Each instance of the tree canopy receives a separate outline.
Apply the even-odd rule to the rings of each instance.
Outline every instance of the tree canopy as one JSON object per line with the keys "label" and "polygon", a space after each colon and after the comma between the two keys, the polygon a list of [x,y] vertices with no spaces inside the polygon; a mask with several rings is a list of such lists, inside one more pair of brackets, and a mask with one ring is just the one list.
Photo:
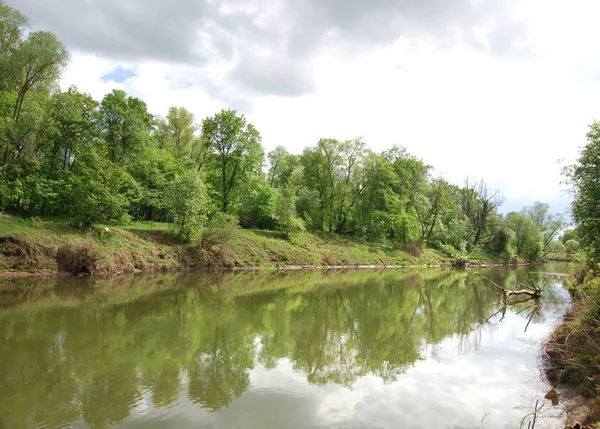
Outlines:
{"label": "tree canopy", "polygon": [[[478,249],[504,255],[535,259],[560,249],[553,243],[565,225],[561,218],[550,213],[548,204],[536,203],[519,213],[499,214],[503,198],[481,179],[468,178],[461,184],[453,184],[433,174],[431,167],[399,145],[377,153],[361,138],[347,139],[323,138],[293,154],[281,144],[266,154],[259,131],[243,114],[228,108],[201,120],[183,106],[171,106],[163,117],[150,113],[144,101],[115,89],[98,101],[72,87],[62,93],[59,88],[60,77],[70,55],[54,33],[29,31],[27,17],[0,2],[0,210],[23,216],[69,216],[77,226],[136,220],[172,222],[174,235],[182,241],[195,240],[204,225],[224,214],[234,217],[242,227],[279,230],[285,236],[304,230],[320,234],[338,234],[386,241],[395,246],[417,248],[427,245],[452,254]],[[593,125],[589,144],[573,174],[579,198],[573,212],[578,220],[595,218],[598,126]],[[581,242],[592,249],[592,254],[600,254],[595,220],[581,230]]]}

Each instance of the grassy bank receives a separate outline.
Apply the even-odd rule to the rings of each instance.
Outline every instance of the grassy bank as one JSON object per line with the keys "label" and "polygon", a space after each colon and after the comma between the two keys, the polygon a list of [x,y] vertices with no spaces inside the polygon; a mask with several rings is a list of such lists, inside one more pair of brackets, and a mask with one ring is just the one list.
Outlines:
{"label": "grassy bank", "polygon": [[[24,219],[3,215],[0,219],[0,273],[31,272],[43,273],[66,272],[74,274],[86,273],[95,275],[122,272],[172,270],[195,268],[233,268],[268,267],[363,265],[398,266],[446,264],[450,262],[448,257],[437,251],[430,249],[411,248],[409,252],[394,247],[388,243],[375,243],[331,235],[318,236],[310,233],[297,233],[287,238],[276,232],[255,230],[237,230],[221,242],[217,241],[209,245],[183,245],[174,240],[166,224],[145,222],[139,222],[119,227],[99,225],[87,230],[80,230],[71,226],[67,220],[48,220]],[[492,262],[484,255],[476,255],[478,262]]]}
{"label": "grassy bank", "polygon": [[576,392],[587,400],[583,401],[584,407],[579,410],[573,410],[587,427],[600,428],[600,278],[595,273],[583,269],[576,278],[572,286],[573,304],[566,314],[562,322],[555,330],[545,345],[545,373],[551,383],[560,387],[575,388]]}

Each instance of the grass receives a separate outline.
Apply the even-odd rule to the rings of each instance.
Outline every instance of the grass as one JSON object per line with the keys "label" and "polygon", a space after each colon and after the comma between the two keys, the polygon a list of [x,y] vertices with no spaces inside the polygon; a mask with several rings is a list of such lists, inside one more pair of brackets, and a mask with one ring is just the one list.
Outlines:
{"label": "grass", "polygon": [[545,373],[548,379],[554,384],[567,384],[575,386],[582,395],[591,398],[588,417],[584,423],[596,428],[600,428],[600,278],[593,272],[583,268],[577,277],[576,283],[573,287],[573,304],[566,314],[562,322],[554,331],[545,345]]}
{"label": "grass", "polygon": [[[367,265],[406,266],[440,265],[449,263],[449,258],[436,250],[413,246],[408,248],[409,252],[394,246],[388,242],[371,242],[366,240],[329,234],[294,233],[287,237],[278,232],[258,230],[239,230],[228,238],[228,242],[211,249],[202,248],[199,244],[183,245],[174,240],[168,229],[168,224],[153,222],[134,222],[124,226],[98,225],[86,230],[80,230],[74,227],[66,219],[26,219],[3,215],[0,219],[0,271],[32,271],[53,272],[64,271],[73,273],[108,274],[119,272],[170,270],[190,268],[248,268],[252,267],[273,268],[288,266],[314,266],[318,267]],[[477,262],[490,262],[490,257],[477,255]]]}

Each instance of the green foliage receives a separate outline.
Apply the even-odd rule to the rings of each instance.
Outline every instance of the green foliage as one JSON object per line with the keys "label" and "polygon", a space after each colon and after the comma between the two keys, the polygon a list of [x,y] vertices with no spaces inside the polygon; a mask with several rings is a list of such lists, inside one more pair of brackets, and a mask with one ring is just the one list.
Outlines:
{"label": "green foliage", "polygon": [[577,234],[576,229],[569,229],[565,231],[564,231],[562,235],[561,234],[560,239],[564,245],[566,242],[572,239],[577,239]]}
{"label": "green foliage", "polygon": [[514,212],[512,212],[507,215],[507,224],[513,233],[513,245],[517,254],[532,261],[539,259],[542,255],[542,241],[541,232],[533,219],[522,214]]}
{"label": "green foliage", "polygon": [[156,147],[151,147],[145,150],[143,157],[137,157],[132,160],[128,166],[128,170],[132,176],[140,186],[140,199],[132,205],[132,215],[139,219],[167,221],[167,210],[165,197],[176,176],[184,173],[185,169],[174,155],[164,149],[160,149]]}
{"label": "green foliage", "polygon": [[240,206],[238,210],[240,225],[245,228],[274,229],[276,221],[275,207],[277,196],[277,190],[271,187],[263,177],[255,176],[239,186],[244,189],[239,198]]}
{"label": "green foliage", "polygon": [[524,211],[536,224],[540,230],[542,235],[542,254],[544,256],[551,252],[556,251],[551,249],[556,247],[553,243],[562,229],[563,229],[568,225],[563,220],[561,216],[554,215],[549,212],[549,205],[541,202],[536,202],[530,207],[526,207]]}
{"label": "green foliage", "polygon": [[87,226],[101,222],[125,222],[129,220],[128,209],[130,202],[138,199],[139,191],[137,184],[126,170],[111,161],[96,150],[89,150],[79,156],[68,177],[66,191],[72,200],[71,201],[69,213],[73,216],[77,224]]}
{"label": "green foliage", "polygon": [[127,163],[135,156],[139,156],[149,140],[149,135],[153,122],[152,117],[147,111],[146,104],[139,99],[127,96],[125,92],[120,90],[114,90],[105,96],[100,104],[99,117],[109,159],[114,162]]}
{"label": "green foliage", "polygon": [[237,219],[234,215],[222,213],[218,212],[211,218],[202,232],[200,239],[200,247],[206,249],[210,249],[216,246],[227,247],[232,247],[239,234],[239,225]]}
{"label": "green foliage", "polygon": [[577,234],[580,244],[586,251],[591,265],[597,267],[600,262],[600,216],[598,216],[598,207],[600,203],[600,183],[598,179],[600,175],[600,123],[595,122],[590,126],[590,130],[587,135],[588,143],[583,149],[576,165],[566,172],[574,188],[574,198],[572,210],[574,220],[577,224]]}
{"label": "green foliage", "polygon": [[176,177],[172,184],[168,188],[166,194],[165,203],[169,217],[173,221],[172,226],[172,230],[179,241],[188,242],[195,240],[200,236],[202,227],[206,224],[209,207],[207,189],[196,171],[186,171]]}
{"label": "green foliage", "polygon": [[160,136],[166,140],[161,141],[161,147],[167,148],[179,157],[189,157],[192,152],[194,144],[196,140],[195,133],[197,127],[194,123],[195,119],[193,114],[183,107],[179,107],[171,106],[168,111],[166,124],[164,124],[162,130],[164,134]]}
{"label": "green foliage", "polygon": [[577,240],[573,239],[570,239],[564,243],[565,252],[567,257],[569,258],[573,258],[580,248],[580,244]]}
{"label": "green foliage", "polygon": [[278,189],[275,207],[275,211],[278,229],[282,230],[289,239],[291,233],[305,230],[305,226],[304,222],[297,214],[296,207],[298,199],[298,184],[302,181],[303,171],[301,167],[297,167],[291,174],[285,185]]}
{"label": "green foliage", "polygon": [[212,117],[206,118],[202,124],[202,138],[210,153],[209,161],[212,168],[209,175],[209,179],[215,191],[223,213],[230,213],[237,200],[236,193],[240,184],[250,176],[261,164],[263,157],[260,135],[253,125],[248,123],[243,115],[238,116],[236,110],[224,110]]}
{"label": "green foliage", "polygon": [[567,258],[566,247],[560,240],[552,240],[547,247],[546,254],[549,259],[563,259]]}
{"label": "green foliage", "polygon": [[[497,213],[503,197],[487,188],[485,182],[467,179],[461,188],[431,175],[429,166],[397,145],[379,153],[370,150],[361,138],[346,140],[323,138],[297,156],[279,145],[268,154],[266,167],[260,133],[243,115],[231,109],[223,110],[197,124],[194,114],[181,106],[171,106],[164,117],[153,117],[144,102],[117,89],[105,95],[100,102],[72,87],[61,93],[57,84],[70,54],[52,33],[26,31],[27,19],[18,12],[0,2],[0,198],[0,209],[13,214],[28,216],[72,216],[82,225],[132,220],[173,221],[175,234],[183,240],[195,240],[208,213],[214,218],[219,213],[231,214],[243,228],[275,229],[287,236],[304,230],[364,238],[407,250],[428,246],[441,249],[453,248],[456,252],[485,251],[506,257],[516,247],[507,237],[507,221]],[[523,211],[540,231],[542,257],[547,254],[557,234],[566,226],[559,217],[548,213],[548,205],[538,202]],[[539,257],[530,245],[525,251],[519,243],[520,252],[531,258]]]}

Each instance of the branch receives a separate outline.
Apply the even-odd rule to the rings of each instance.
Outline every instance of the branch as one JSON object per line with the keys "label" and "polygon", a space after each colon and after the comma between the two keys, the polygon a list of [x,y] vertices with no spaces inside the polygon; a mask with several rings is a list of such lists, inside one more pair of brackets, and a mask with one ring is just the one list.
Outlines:
{"label": "branch", "polygon": [[536,299],[540,297],[541,293],[541,289],[537,287],[533,284],[533,281],[529,277],[529,281],[531,284],[531,290],[524,285],[520,283],[519,284],[528,289],[516,290],[508,290],[502,286],[494,282],[490,279],[488,277],[484,276],[477,272],[475,272],[472,274],[477,275],[485,280],[497,288],[502,292],[505,297],[509,297],[513,295],[526,295],[532,298]]}

